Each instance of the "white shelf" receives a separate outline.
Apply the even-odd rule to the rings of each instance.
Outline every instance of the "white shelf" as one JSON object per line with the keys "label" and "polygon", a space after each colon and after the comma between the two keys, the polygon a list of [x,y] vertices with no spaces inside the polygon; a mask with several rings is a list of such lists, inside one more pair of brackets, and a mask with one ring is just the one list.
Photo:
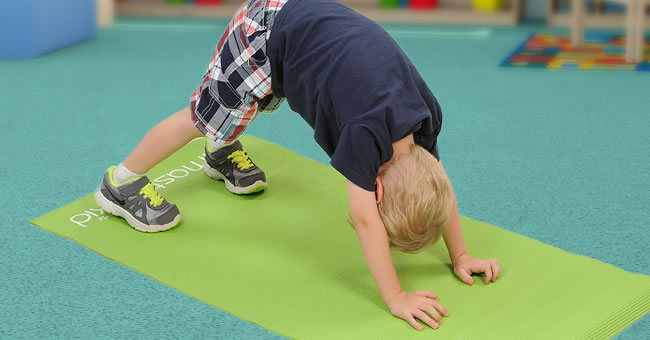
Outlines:
{"label": "white shelf", "polygon": [[[593,28],[624,28],[625,24],[624,15],[620,14],[585,14],[585,26]],[[547,22],[549,25],[554,26],[566,27],[570,26],[571,20],[571,15],[568,13],[554,13],[553,15],[549,15]],[[646,28],[650,28],[650,21],[646,19]]]}
{"label": "white shelf", "polygon": [[[613,13],[609,14],[605,13],[585,13],[585,20],[584,22],[586,27],[599,28],[625,28],[625,15],[622,13]],[[547,17],[547,21],[548,25],[553,26],[569,27],[571,24],[571,12],[559,12],[553,4],[554,0],[547,0],[547,8],[548,12]],[[646,17],[646,27],[650,29],[650,21]],[[594,2],[604,2],[601,0],[594,0]]]}
{"label": "white shelf", "polygon": [[[378,0],[341,0],[347,5],[367,17],[376,21],[398,23],[462,24],[493,25],[516,25],[520,19],[522,0],[509,0],[507,8],[501,11],[488,13],[474,11],[471,7],[471,0],[442,0],[440,7],[432,10],[392,9],[383,9],[378,7]],[[167,17],[220,18],[231,18],[242,2],[237,0],[225,0],[223,4],[216,6],[202,6],[194,4],[170,4],[163,0],[129,0],[125,2],[116,4],[116,15]]]}

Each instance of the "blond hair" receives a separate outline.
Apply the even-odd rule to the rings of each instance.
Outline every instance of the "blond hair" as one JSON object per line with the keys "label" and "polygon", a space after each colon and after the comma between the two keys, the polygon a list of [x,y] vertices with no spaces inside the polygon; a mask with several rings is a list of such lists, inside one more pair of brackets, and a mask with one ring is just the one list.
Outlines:
{"label": "blond hair", "polygon": [[444,232],[448,221],[453,202],[451,185],[439,161],[421,146],[416,144],[411,146],[409,153],[395,157],[379,169],[379,176],[382,180],[384,193],[381,201],[378,205],[379,213],[387,231],[391,248],[409,253],[416,253],[425,249],[437,242]]}

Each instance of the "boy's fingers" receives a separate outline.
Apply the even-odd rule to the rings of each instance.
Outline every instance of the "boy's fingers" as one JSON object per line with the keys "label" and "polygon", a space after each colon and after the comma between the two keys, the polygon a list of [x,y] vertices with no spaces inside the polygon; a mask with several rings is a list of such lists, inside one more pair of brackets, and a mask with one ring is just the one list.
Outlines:
{"label": "boy's fingers", "polygon": [[419,330],[419,331],[423,329],[423,326],[421,325],[409,314],[406,320],[407,322],[408,320],[409,324],[417,330]]}
{"label": "boy's fingers", "polygon": [[435,300],[431,300],[430,303],[430,305],[434,307],[439,313],[447,317],[449,316],[449,314],[447,310],[437,301]]}
{"label": "boy's fingers", "polygon": [[492,281],[493,282],[495,282],[499,274],[499,272],[498,265],[494,262],[492,262],[491,266],[493,274]]}
{"label": "boy's fingers", "polygon": [[432,328],[437,329],[438,327],[438,323],[431,319],[427,314],[420,310],[417,310],[414,314],[418,319],[424,322]]}
{"label": "boy's fingers", "polygon": [[441,324],[443,319],[442,318],[437,310],[431,305],[427,305],[420,308],[420,309],[424,311],[430,315],[438,324]]}
{"label": "boy's fingers", "polygon": [[437,295],[436,295],[431,292],[427,290],[418,290],[420,291],[415,291],[416,294],[422,296],[427,297],[432,299],[436,299],[437,297]]}
{"label": "boy's fingers", "polygon": [[470,285],[472,285],[473,284],[473,280],[470,274],[465,271],[464,269],[460,269],[456,271],[457,275],[466,283]]}
{"label": "boy's fingers", "polygon": [[497,259],[495,259],[495,261],[497,268],[498,272],[497,277],[499,273],[500,275],[501,270],[500,265]]}
{"label": "boy's fingers", "polygon": [[488,262],[485,266],[485,270],[486,280],[485,282],[487,285],[492,278],[492,271],[491,266]]}

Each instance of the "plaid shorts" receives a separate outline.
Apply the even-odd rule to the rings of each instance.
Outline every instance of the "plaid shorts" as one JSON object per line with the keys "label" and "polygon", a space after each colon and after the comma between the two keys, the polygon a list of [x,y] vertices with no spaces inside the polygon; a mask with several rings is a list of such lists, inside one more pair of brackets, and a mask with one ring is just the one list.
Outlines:
{"label": "plaid shorts", "polygon": [[194,124],[209,138],[219,143],[230,144],[243,132],[248,124],[256,118],[259,112],[271,113],[278,109],[282,99],[272,95],[270,62],[266,54],[266,47],[275,16],[288,0],[249,0],[239,9],[217,45],[201,85],[191,96],[191,113]]}

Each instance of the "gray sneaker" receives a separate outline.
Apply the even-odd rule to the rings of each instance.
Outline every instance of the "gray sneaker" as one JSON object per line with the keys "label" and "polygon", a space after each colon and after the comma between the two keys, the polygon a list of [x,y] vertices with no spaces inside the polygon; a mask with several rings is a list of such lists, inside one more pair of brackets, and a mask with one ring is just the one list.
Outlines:
{"label": "gray sneaker", "polygon": [[115,167],[110,167],[105,174],[101,186],[95,193],[95,200],[105,211],[117,216],[121,216],[134,228],[143,232],[155,232],[164,231],[172,228],[180,222],[181,216],[177,207],[167,201],[155,191],[155,187],[146,176],[141,177],[137,179],[129,181],[118,186],[113,185],[112,176]]}
{"label": "gray sneaker", "polygon": [[227,189],[231,192],[237,194],[250,194],[264,190],[268,186],[264,172],[260,169],[252,162],[239,141],[237,141],[229,145],[212,152],[207,144],[205,149],[206,157],[205,156],[204,170],[207,175],[216,180],[224,180]]}

